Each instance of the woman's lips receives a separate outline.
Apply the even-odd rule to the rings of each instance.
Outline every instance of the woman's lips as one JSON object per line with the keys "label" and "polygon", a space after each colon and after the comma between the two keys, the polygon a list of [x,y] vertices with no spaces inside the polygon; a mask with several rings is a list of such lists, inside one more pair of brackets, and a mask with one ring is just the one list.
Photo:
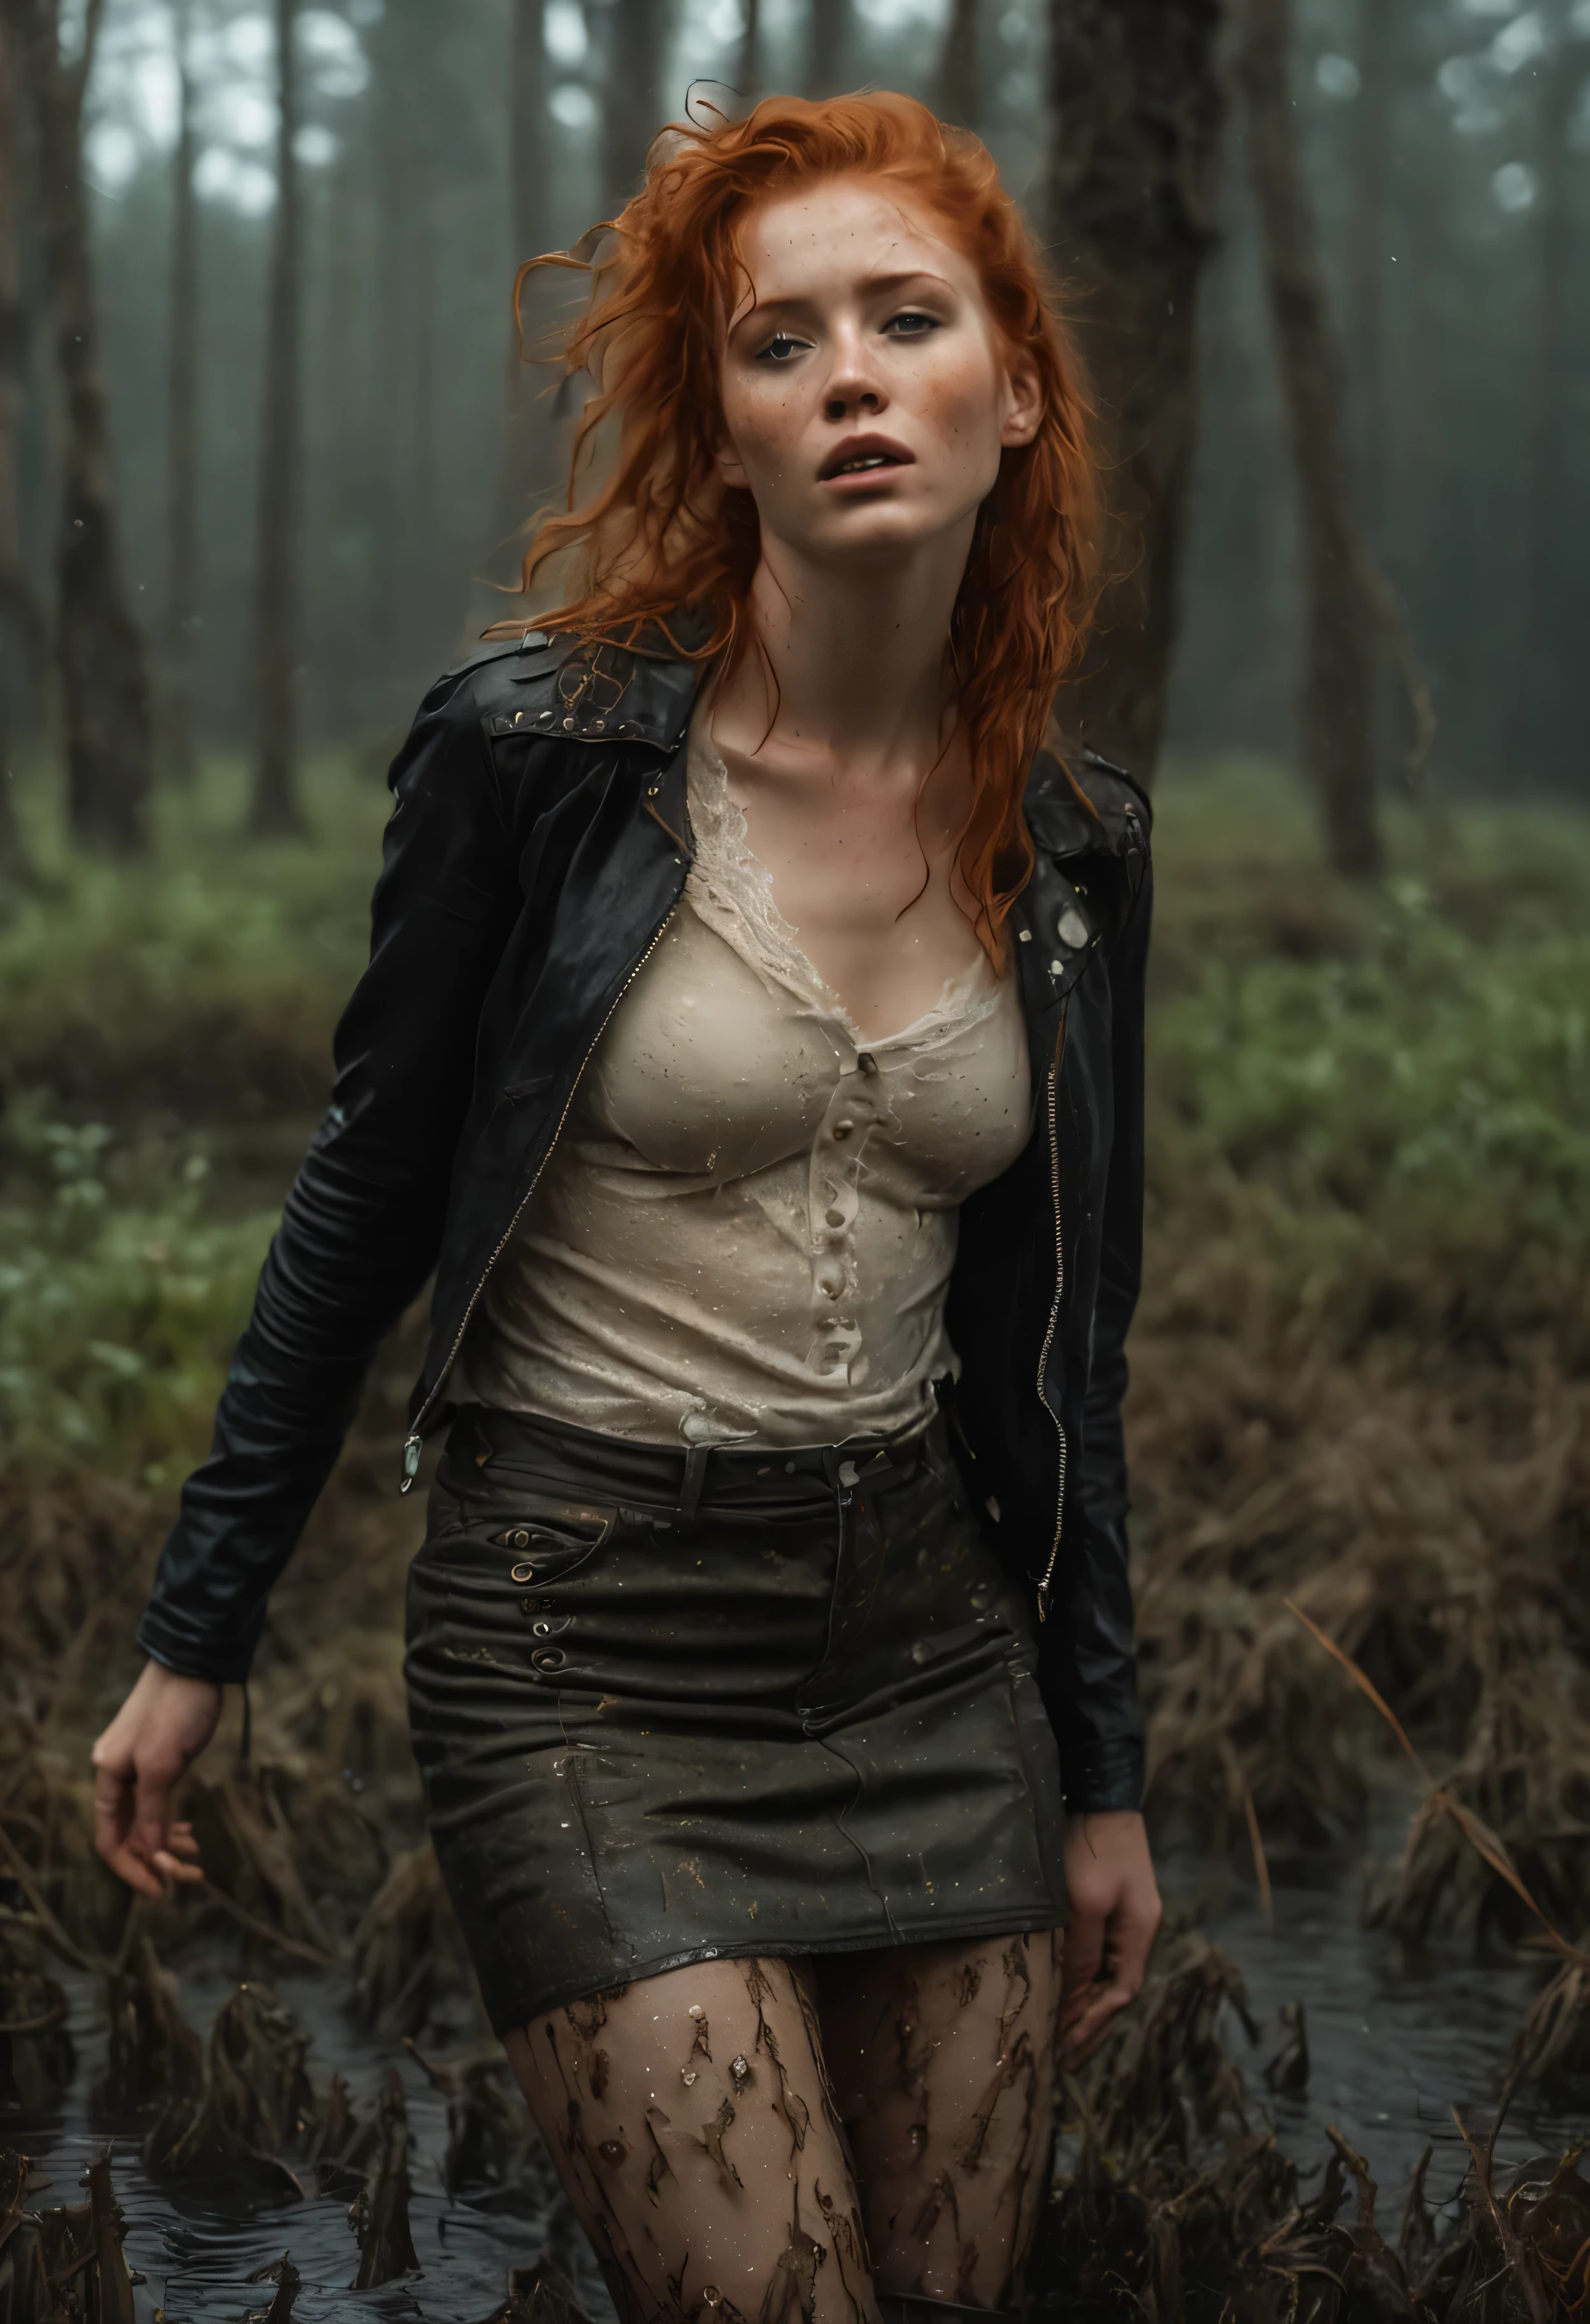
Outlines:
{"label": "woman's lips", "polygon": [[848,493],[873,488],[914,462],[907,448],[892,439],[878,436],[866,436],[847,439],[835,447],[819,473],[819,482],[827,488]]}

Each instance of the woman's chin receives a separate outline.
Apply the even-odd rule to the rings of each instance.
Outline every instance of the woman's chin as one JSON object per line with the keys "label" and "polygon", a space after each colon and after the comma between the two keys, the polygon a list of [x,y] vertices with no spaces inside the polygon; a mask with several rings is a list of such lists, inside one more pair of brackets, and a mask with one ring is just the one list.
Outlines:
{"label": "woman's chin", "polygon": [[934,549],[964,558],[967,545],[965,515],[958,511],[947,519],[943,512],[889,502],[881,497],[871,502],[837,506],[814,525],[783,536],[783,545],[801,558],[835,571],[884,566],[932,554]]}

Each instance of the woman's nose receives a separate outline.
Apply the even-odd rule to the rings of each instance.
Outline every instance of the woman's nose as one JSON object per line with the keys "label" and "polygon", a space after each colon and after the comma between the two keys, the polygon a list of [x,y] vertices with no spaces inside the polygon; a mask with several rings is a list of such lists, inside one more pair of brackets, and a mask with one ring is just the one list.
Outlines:
{"label": "woman's nose", "polygon": [[856,410],[877,412],[883,409],[884,399],[876,389],[859,386],[836,386],[831,389],[824,406],[825,417],[832,421],[841,420]]}

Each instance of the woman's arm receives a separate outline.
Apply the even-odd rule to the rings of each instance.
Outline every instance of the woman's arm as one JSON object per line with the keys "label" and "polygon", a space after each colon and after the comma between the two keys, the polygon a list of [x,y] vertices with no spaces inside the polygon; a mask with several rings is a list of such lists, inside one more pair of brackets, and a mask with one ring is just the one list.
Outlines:
{"label": "woman's arm", "polygon": [[1162,1911],[1141,1811],[1144,1760],[1126,1527],[1128,1499],[1122,1408],[1127,1380],[1126,1340],[1140,1287],[1144,1185],[1144,1072],[1145,981],[1152,907],[1152,870],[1145,862],[1135,902],[1110,958],[1113,1136],[1101,1229],[1102,1248],[1082,1451],[1078,1463],[1076,1499],[1080,1537],[1070,1564],[1072,1594],[1062,1612],[1072,1669],[1083,1681],[1069,1707],[1076,1732],[1062,1738],[1070,1818],[1064,1862],[1071,1916],[1065,1944],[1062,2026],[1067,2062],[1079,2063],[1102,2039],[1111,2019],[1140,1989]]}
{"label": "woman's arm", "polygon": [[336,1459],[377,1343],[425,1284],[439,1249],[454,1152],[472,1093],[476,1028],[483,999],[519,906],[515,850],[474,697],[472,670],[446,677],[427,696],[388,779],[394,798],[372,908],[371,961],[335,1031],[334,1096],[290,1194],[220,1400],[210,1455],[184,1486],[179,1517],[163,1551],[138,1642],[166,1670],[217,1685],[246,1677],[272,1587]]}

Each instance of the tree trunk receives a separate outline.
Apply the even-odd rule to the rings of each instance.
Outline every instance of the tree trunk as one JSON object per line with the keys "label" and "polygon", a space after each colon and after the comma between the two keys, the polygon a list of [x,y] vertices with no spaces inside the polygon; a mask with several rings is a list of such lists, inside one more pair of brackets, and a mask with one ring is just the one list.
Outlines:
{"label": "tree trunk", "polygon": [[14,0],[37,126],[41,224],[60,403],[61,524],[58,565],[57,637],[66,733],[70,828],[79,843],[127,855],[145,848],[151,770],[149,696],[142,641],[128,610],[119,557],[81,151],[82,101],[105,0],[88,0],[80,56],[69,66],[60,58],[59,0]]}
{"label": "tree trunk", "polygon": [[174,28],[179,69],[179,132],[173,165],[171,273],[168,383],[166,543],[162,721],[165,762],[173,783],[190,788],[196,773],[193,729],[193,646],[197,622],[198,281],[198,206],[193,178],[196,158],[195,94],[189,60],[189,0],[177,0]]}
{"label": "tree trunk", "polygon": [[608,10],[608,41],[602,124],[602,180],[606,217],[614,217],[641,185],[648,149],[672,108],[665,104],[661,91],[661,65],[673,13],[666,0],[613,0]]}
{"label": "tree trunk", "polygon": [[256,836],[296,835],[304,826],[297,790],[297,732],[295,672],[300,415],[299,342],[300,314],[299,191],[295,144],[299,123],[295,30],[297,0],[275,0],[279,106],[276,203],[272,226],[259,482],[255,628],[256,763],[251,826]]}
{"label": "tree trunk", "polygon": [[1558,0],[1549,14],[1552,48],[1541,65],[1537,144],[1539,181],[1536,303],[1529,399],[1528,459],[1525,507],[1524,637],[1516,661],[1519,693],[1513,720],[1534,754],[1554,753],[1559,723],[1566,732],[1566,706],[1559,692],[1571,653],[1562,616],[1561,516],[1569,457],[1568,411],[1570,365],[1567,343],[1572,234],[1572,131],[1583,70],[1582,56],[1570,38],[1564,0]]}
{"label": "tree trunk", "polygon": [[734,85],[740,97],[741,114],[750,111],[759,97],[762,84],[761,27],[760,0],[742,0],[742,27]]}
{"label": "tree trunk", "polygon": [[847,0],[809,0],[810,14],[805,93],[809,97],[823,98],[838,93],[841,89],[845,60]]}
{"label": "tree trunk", "polygon": [[[544,0],[514,0],[510,70],[510,225],[514,266],[546,248],[548,195]],[[506,534],[517,534],[526,521],[539,468],[538,381],[542,375],[524,357],[534,334],[532,309],[538,288],[533,279],[524,290],[523,330],[510,318],[503,466],[500,492],[501,528]]]}
{"label": "tree trunk", "polygon": [[0,910],[9,893],[28,882],[29,865],[15,812],[13,788],[16,737],[33,706],[30,675],[42,643],[42,623],[23,566],[19,504],[18,444],[23,401],[26,335],[22,290],[18,169],[20,112],[12,8],[0,0]]}
{"label": "tree trunk", "polygon": [[1107,581],[1098,625],[1079,679],[1062,698],[1067,729],[1149,780],[1163,727],[1188,485],[1196,434],[1195,306],[1205,265],[1213,245],[1226,105],[1217,54],[1222,0],[1051,0],[1051,227],[1060,276],[1079,287],[1071,313],[1095,392],[1110,506],[1104,547]]}
{"label": "tree trunk", "polygon": [[413,641],[408,618],[414,558],[410,513],[396,484],[408,464],[414,402],[414,300],[412,175],[407,162],[413,113],[412,7],[390,0],[371,35],[373,70],[372,111],[376,189],[376,300],[381,328],[367,337],[368,407],[373,454],[364,466],[372,554],[370,617],[374,664],[389,723],[398,718],[405,692],[393,686],[393,673],[408,667]]}
{"label": "tree trunk", "polygon": [[983,0],[952,0],[939,64],[936,107],[940,119],[975,129],[981,117],[979,20]]}
{"label": "tree trunk", "polygon": [[1385,308],[1392,113],[1396,52],[1392,11],[1387,0],[1360,0],[1357,57],[1360,82],[1354,140],[1350,237],[1351,316],[1357,410],[1358,466],[1367,530],[1378,548],[1384,540],[1385,441]]}
{"label": "tree trunk", "polygon": [[1373,875],[1381,864],[1372,759],[1374,678],[1379,615],[1375,578],[1355,513],[1346,447],[1345,366],[1317,253],[1315,229],[1293,134],[1291,0],[1247,0],[1238,70],[1247,108],[1249,170],[1258,216],[1268,294],[1300,498],[1308,611],[1303,724],[1304,758],[1320,795],[1329,857],[1336,871],[1352,876]]}

